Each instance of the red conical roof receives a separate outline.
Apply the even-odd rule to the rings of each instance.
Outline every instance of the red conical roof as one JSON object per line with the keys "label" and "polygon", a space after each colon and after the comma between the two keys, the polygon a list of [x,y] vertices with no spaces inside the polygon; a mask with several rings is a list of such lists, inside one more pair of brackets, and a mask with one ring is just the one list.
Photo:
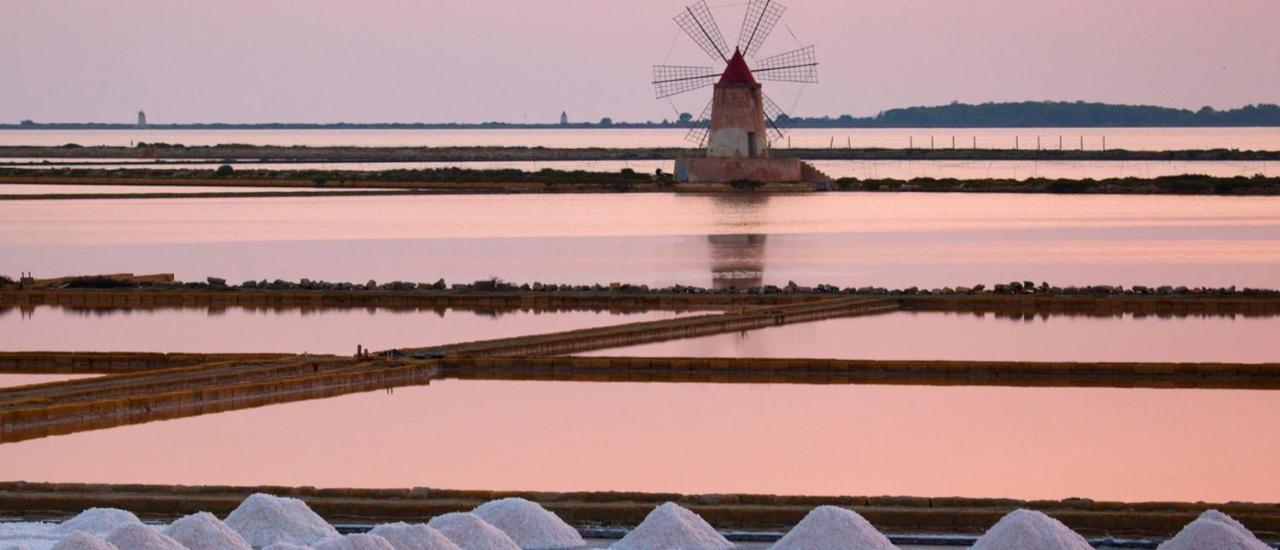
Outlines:
{"label": "red conical roof", "polygon": [[735,50],[733,57],[729,60],[728,64],[719,82],[720,84],[733,83],[756,84],[756,81],[743,56],[740,50]]}

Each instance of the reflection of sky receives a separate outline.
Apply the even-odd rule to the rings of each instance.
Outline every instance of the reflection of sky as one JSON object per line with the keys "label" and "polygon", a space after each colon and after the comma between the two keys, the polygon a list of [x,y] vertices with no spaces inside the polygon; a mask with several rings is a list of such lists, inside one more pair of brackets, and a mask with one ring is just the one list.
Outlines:
{"label": "reflection of sky", "polygon": [[1280,420],[1280,402],[1268,391],[951,387],[436,381],[428,386],[381,391],[40,439],[0,446],[0,469],[7,478],[49,481],[365,487],[428,487],[519,490],[608,490],[698,493],[745,492],[777,494],[954,496],[1151,501],[1280,501],[1280,479],[1272,474],[1280,439],[1266,436]]}
{"label": "reflection of sky", "polygon": [[[1280,197],[1076,196],[834,193],[772,196],[765,201],[668,194],[144,200],[13,202],[0,204],[0,273],[35,272],[37,276],[126,272],[173,272],[186,281],[217,275],[235,282],[251,279],[389,280],[467,282],[495,276],[515,282],[680,284],[708,286],[714,255],[708,235],[764,235],[767,242],[766,283],[816,285],[908,287],[968,286],[1016,280],[1046,281],[1060,285],[1119,284],[1276,287],[1280,276]],[[742,257],[755,257],[750,246]]]}

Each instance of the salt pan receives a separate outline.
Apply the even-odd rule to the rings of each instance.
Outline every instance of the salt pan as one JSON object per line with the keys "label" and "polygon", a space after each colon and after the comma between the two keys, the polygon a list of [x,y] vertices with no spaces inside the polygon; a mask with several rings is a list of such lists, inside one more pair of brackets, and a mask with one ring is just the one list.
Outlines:
{"label": "salt pan", "polygon": [[112,508],[89,508],[76,516],[60,525],[57,530],[59,534],[68,535],[76,531],[80,531],[100,537],[107,535],[119,527],[131,524],[141,525],[140,521],[133,513],[123,510]]}
{"label": "salt pan", "polygon": [[338,532],[322,518],[316,514],[301,500],[256,493],[247,498],[227,516],[225,523],[244,538],[247,543],[255,547],[265,547],[277,542],[286,542],[304,545],[311,545],[327,539],[339,536]]}
{"label": "salt pan", "polygon": [[519,550],[519,546],[506,534],[473,513],[457,512],[437,516],[430,521],[428,526],[438,530],[454,543],[465,550]]}
{"label": "salt pan", "polygon": [[75,531],[64,538],[51,548],[54,550],[117,550],[115,546],[97,537],[82,531]]}
{"label": "salt pan", "polygon": [[314,546],[314,550],[395,550],[395,547],[382,537],[371,534],[351,534],[345,536],[326,540]]}
{"label": "salt pan", "polygon": [[277,542],[266,547],[262,550],[311,550],[307,546],[284,542]]}
{"label": "salt pan", "polygon": [[1245,527],[1233,518],[1216,510],[1208,510],[1186,525],[1176,536],[1160,545],[1158,550],[1267,550],[1271,548],[1258,539]]}
{"label": "salt pan", "polygon": [[833,506],[821,506],[809,512],[804,519],[788,532],[785,536],[772,546],[772,550],[892,550],[896,548],[890,541],[865,519],[853,511]]}
{"label": "salt pan", "polygon": [[376,526],[370,533],[384,538],[397,550],[462,550],[439,531],[424,524],[410,524],[401,522]]}
{"label": "salt pan", "polygon": [[241,535],[229,527],[215,516],[207,512],[201,512],[181,518],[164,529],[163,533],[192,550],[252,550],[251,546],[247,543]]}
{"label": "salt pan", "polygon": [[585,542],[577,531],[558,517],[538,504],[522,498],[506,498],[485,503],[472,511],[478,516],[507,534],[517,545],[526,550],[554,550],[586,546]]}
{"label": "salt pan", "polygon": [[671,502],[667,502],[656,508],[648,514],[643,522],[610,548],[617,550],[666,550],[670,549],[693,550],[717,550],[733,548],[732,544],[695,513]]}
{"label": "salt pan", "polygon": [[1038,511],[1019,509],[1006,515],[992,527],[972,546],[970,550],[1023,550],[1027,549],[1048,550],[1092,550],[1092,546],[1082,537],[1060,522]]}
{"label": "salt pan", "polygon": [[127,524],[114,530],[105,540],[121,550],[185,550],[184,546],[153,527],[140,524]]}

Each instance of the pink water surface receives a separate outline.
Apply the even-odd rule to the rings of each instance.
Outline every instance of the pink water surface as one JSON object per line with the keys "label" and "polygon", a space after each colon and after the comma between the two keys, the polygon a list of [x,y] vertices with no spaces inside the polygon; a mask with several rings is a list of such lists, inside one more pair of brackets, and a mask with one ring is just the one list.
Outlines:
{"label": "pink water surface", "polygon": [[0,478],[49,481],[214,484],[269,484],[353,487],[434,487],[539,490],[613,490],[1053,498],[1078,497],[1125,500],[1280,501],[1280,479],[1274,473],[1280,439],[1267,436],[1280,421],[1280,404],[1273,392],[1255,391],[1035,388],[439,381],[421,386],[54,437],[0,446]]}

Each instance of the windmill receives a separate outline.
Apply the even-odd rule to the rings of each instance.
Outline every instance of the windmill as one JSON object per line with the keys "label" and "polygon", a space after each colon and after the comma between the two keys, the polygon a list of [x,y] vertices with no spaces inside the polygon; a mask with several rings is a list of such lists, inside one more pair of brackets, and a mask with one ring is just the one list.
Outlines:
{"label": "windmill", "polygon": [[817,62],[814,46],[809,46],[761,58],[757,55],[787,8],[773,0],[749,0],[735,48],[731,51],[704,0],[699,0],[676,15],[675,22],[713,61],[725,64],[721,70],[713,66],[657,65],[653,67],[653,84],[656,98],[663,99],[713,86],[712,99],[696,119],[687,137],[706,149],[706,159],[683,159],[676,164],[678,181],[732,181],[738,179],[761,181],[804,181],[802,163],[789,159],[769,159],[770,141],[783,138],[789,119],[780,107],[763,92],[760,80],[799,83],[817,83]]}

